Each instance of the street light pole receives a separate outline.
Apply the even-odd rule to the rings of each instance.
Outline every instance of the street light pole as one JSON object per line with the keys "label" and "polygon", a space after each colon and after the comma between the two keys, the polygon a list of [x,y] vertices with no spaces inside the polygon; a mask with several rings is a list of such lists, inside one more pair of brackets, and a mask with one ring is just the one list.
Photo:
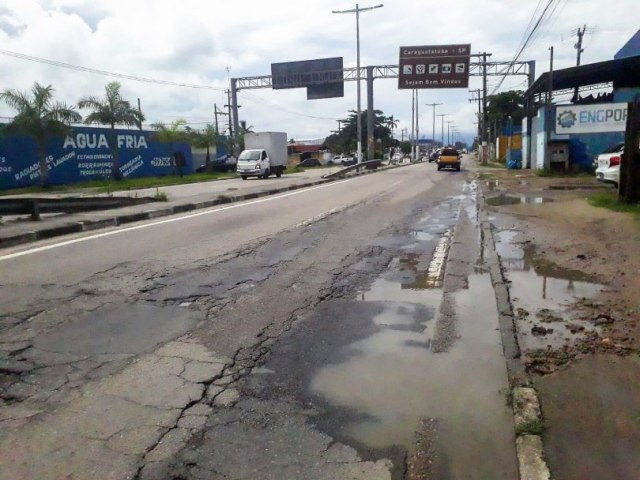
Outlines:
{"label": "street light pole", "polygon": [[450,127],[452,123],[455,123],[452,121],[447,121],[446,123],[448,124],[447,129],[447,144],[449,147],[450,143]]}
{"label": "street light pole", "polygon": [[342,13],[356,13],[356,26],[357,48],[357,160],[360,164],[362,160],[362,131],[361,108],[361,92],[360,57],[359,17],[360,13],[361,12],[367,11],[383,7],[383,4],[376,5],[371,7],[361,8],[356,4],[355,9],[343,10],[332,10],[333,14]]}

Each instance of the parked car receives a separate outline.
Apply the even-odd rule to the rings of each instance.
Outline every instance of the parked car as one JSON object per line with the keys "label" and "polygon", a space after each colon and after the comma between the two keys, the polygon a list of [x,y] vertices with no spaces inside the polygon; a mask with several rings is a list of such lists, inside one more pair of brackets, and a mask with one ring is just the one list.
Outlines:
{"label": "parked car", "polygon": [[624,151],[624,143],[619,143],[608,149],[604,152],[597,156],[595,174],[598,181],[606,183],[611,183],[617,186],[619,182],[621,157]]}
{"label": "parked car", "polygon": [[390,160],[390,164],[397,164],[400,162],[402,158],[400,153],[395,153],[391,159]]}
{"label": "parked car", "polygon": [[298,166],[303,167],[317,167],[321,166],[321,162],[317,159],[313,158],[307,158],[299,163]]}
{"label": "parked car", "polygon": [[348,166],[357,163],[357,160],[353,157],[345,155],[338,155],[333,158],[333,163],[339,165]]}

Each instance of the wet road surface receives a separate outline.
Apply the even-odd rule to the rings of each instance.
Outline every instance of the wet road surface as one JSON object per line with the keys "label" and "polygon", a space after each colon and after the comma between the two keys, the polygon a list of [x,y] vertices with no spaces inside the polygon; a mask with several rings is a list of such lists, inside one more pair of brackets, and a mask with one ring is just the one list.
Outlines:
{"label": "wet road surface", "polygon": [[12,274],[2,287],[13,299],[5,308],[0,348],[9,368],[3,369],[0,450],[11,453],[0,464],[0,475],[9,478],[168,478],[294,478],[321,479],[516,478],[513,420],[506,402],[507,381],[493,289],[485,266],[476,217],[475,185],[465,181],[465,174],[436,172],[432,165],[422,164],[263,201],[142,224],[140,228],[109,230],[106,235],[79,235],[69,244],[41,243],[43,249],[0,260],[1,267]]}

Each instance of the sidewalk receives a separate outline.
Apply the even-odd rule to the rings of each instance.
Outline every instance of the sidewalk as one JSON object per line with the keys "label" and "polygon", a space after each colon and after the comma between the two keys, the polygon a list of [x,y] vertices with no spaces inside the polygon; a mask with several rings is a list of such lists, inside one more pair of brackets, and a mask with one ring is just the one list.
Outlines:
{"label": "sidewalk", "polygon": [[546,459],[553,478],[578,479],[640,478],[640,304],[638,300],[640,261],[640,227],[632,214],[616,212],[590,205],[586,197],[604,192],[614,193],[613,188],[596,182],[593,177],[539,177],[533,171],[478,168],[478,182],[488,207],[491,230],[495,238],[506,289],[503,295],[509,303],[510,322],[516,333],[518,354],[513,356],[525,374],[519,384],[536,389],[542,412],[542,422],[530,422],[521,428],[529,434],[541,435]]}

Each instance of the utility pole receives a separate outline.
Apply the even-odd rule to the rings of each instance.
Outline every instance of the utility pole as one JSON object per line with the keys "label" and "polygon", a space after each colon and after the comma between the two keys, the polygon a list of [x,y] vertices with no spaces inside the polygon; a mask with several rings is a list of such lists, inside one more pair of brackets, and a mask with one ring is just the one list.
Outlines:
{"label": "utility pole", "polygon": [[488,153],[487,149],[488,145],[487,130],[488,125],[487,102],[487,57],[492,55],[482,51],[482,74],[483,78],[482,107],[482,149],[483,153],[482,158],[482,164],[485,165],[488,163]]}
{"label": "utility pole", "polygon": [[581,53],[585,52],[584,51],[582,47],[583,37],[586,31],[586,25],[583,25],[582,31],[579,27],[577,30],[578,41],[577,42],[574,46],[577,50],[577,61],[576,65],[580,67],[581,59]]}
{"label": "utility pole", "polygon": [[228,115],[228,113],[221,111],[217,109],[217,104],[214,103],[214,108],[215,124],[216,134],[220,134],[219,133],[218,115]]}
{"label": "utility pole", "polygon": [[554,48],[553,46],[549,47],[550,55],[550,63],[548,79],[548,89],[546,103],[546,111],[547,115],[545,124],[546,138],[544,153],[544,166],[550,169],[551,165],[550,150],[549,143],[553,129],[553,125],[554,121],[552,111],[553,83],[553,70]]}
{"label": "utility pole", "polygon": [[452,123],[455,123],[452,121],[446,121],[447,125],[447,146],[449,146],[451,145],[450,140],[450,128]]}
{"label": "utility pole", "polygon": [[140,98],[137,98],[138,109],[139,117],[139,130],[142,130],[142,116],[141,103]]}
{"label": "utility pole", "polygon": [[481,127],[482,97],[481,93],[483,92],[480,88],[475,90],[470,90],[471,95],[476,94],[478,98],[470,98],[469,102],[477,101],[478,105],[478,110],[477,114],[478,120],[477,124],[478,126],[478,142],[481,143]]}
{"label": "utility pole", "polygon": [[344,121],[342,120],[337,120],[338,124],[338,129],[337,133],[340,134],[341,132],[341,123]]}
{"label": "utility pole", "polygon": [[444,148],[444,117],[449,115],[447,114],[438,114],[437,116],[441,117],[441,144]]}
{"label": "utility pole", "polygon": [[436,106],[442,105],[442,103],[432,103],[428,104],[425,104],[425,106],[429,106],[433,107],[433,117],[432,134],[432,138],[433,146],[435,147],[436,140],[435,139],[435,121],[436,113],[435,115]]}
{"label": "utility pole", "polygon": [[[585,52],[582,47],[583,37],[585,33],[586,29],[586,23],[582,29],[578,28],[577,33],[578,40],[576,44],[574,44],[574,48],[576,48],[577,52],[577,56],[576,65],[580,67],[581,59],[581,53]],[[577,102],[578,98],[578,87],[576,86],[574,90],[574,101]]]}
{"label": "utility pole", "polygon": [[343,10],[339,11],[334,9],[332,13],[336,14],[341,13],[355,13],[356,15],[357,65],[357,162],[362,163],[362,130],[361,107],[361,83],[360,60],[360,47],[359,20],[360,12],[368,11],[383,7],[383,4],[376,5],[371,7],[361,8],[356,4],[355,9]]}

